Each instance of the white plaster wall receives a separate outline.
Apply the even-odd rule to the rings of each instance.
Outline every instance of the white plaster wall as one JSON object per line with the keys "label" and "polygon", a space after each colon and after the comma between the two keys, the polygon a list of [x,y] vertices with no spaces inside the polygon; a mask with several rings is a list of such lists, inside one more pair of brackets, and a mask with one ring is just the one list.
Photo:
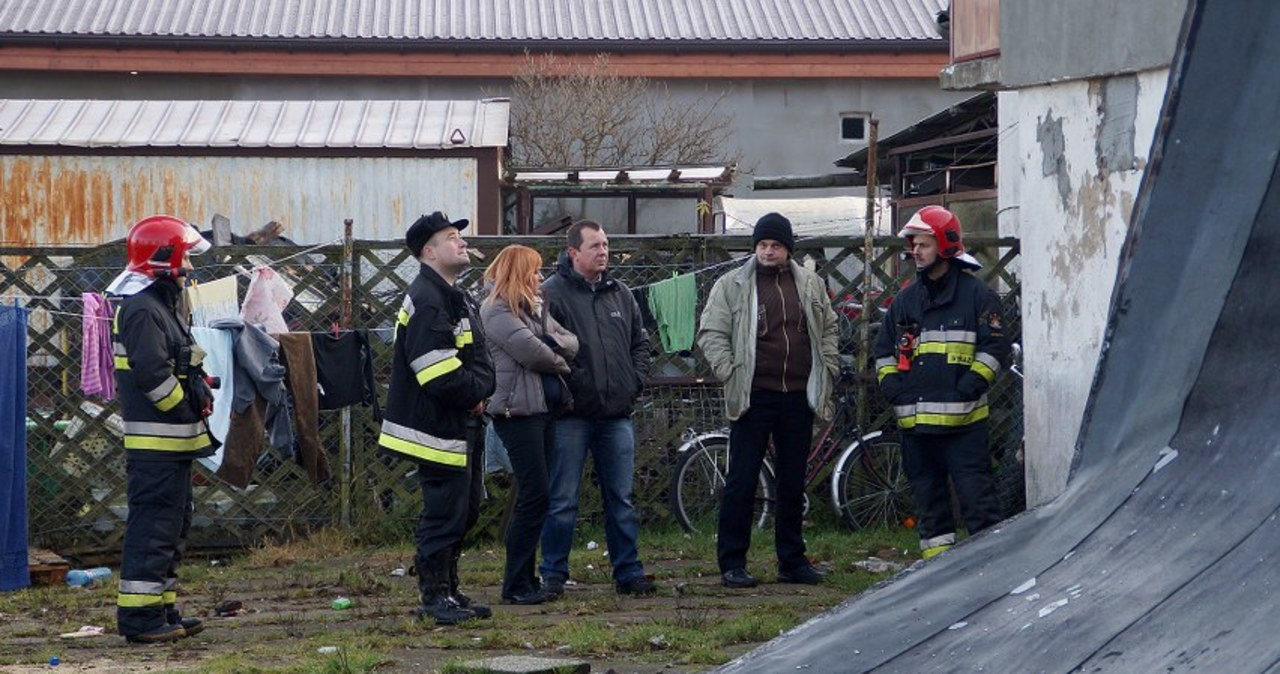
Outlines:
{"label": "white plaster wall", "polygon": [[[1112,110],[1111,126],[1104,126],[1106,78],[1073,81],[1019,89],[1015,98],[1000,98],[1002,146],[1007,138],[1017,155],[1000,157],[1001,230],[1005,233],[1006,222],[1021,237],[1023,337],[1026,376],[1024,396],[1028,504],[1041,504],[1060,494],[1065,488],[1107,318],[1120,253],[1164,97],[1168,70],[1162,69],[1136,73],[1136,99],[1126,112]],[[1132,124],[1133,164],[1123,168],[1104,162],[1102,145],[1112,137],[1117,123]]]}

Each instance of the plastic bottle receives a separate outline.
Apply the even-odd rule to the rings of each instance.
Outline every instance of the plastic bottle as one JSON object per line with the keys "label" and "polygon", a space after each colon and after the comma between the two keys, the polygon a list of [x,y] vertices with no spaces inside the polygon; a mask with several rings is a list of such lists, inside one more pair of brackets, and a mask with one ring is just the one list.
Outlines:
{"label": "plastic bottle", "polygon": [[87,586],[96,582],[102,582],[111,578],[112,574],[111,568],[103,567],[97,567],[86,570],[74,569],[68,572],[66,579],[67,584],[71,586],[82,587]]}

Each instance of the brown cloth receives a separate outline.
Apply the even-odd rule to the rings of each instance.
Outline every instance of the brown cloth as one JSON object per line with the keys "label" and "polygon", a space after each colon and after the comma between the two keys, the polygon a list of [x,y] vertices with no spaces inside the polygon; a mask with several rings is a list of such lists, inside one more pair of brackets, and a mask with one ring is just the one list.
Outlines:
{"label": "brown cloth", "polygon": [[258,459],[264,451],[265,443],[264,421],[266,402],[261,396],[255,395],[254,403],[246,408],[243,414],[237,413],[233,407],[230,417],[230,426],[223,444],[222,461],[215,476],[241,489],[248,486]]}
{"label": "brown cloth", "polygon": [[280,357],[287,371],[286,384],[292,398],[292,410],[297,446],[297,457],[313,483],[320,484],[330,479],[331,474],[327,456],[320,443],[318,435],[318,412],[319,408],[316,367],[310,333],[284,333],[270,335],[280,343]]}
{"label": "brown cloth", "polygon": [[756,356],[752,390],[767,390],[785,393],[806,390],[812,363],[812,352],[804,310],[800,303],[796,282],[788,264],[778,267],[757,266],[757,292],[758,316]]}

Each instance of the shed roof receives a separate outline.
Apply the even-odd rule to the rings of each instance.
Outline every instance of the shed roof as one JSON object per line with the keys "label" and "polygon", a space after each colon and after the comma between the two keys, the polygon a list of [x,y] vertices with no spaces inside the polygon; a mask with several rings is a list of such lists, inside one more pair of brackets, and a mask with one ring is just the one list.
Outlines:
{"label": "shed roof", "polygon": [[416,0],[191,0],[187,2],[135,2],[128,0],[0,0],[0,35],[36,37],[99,37],[131,40],[189,38],[282,41],[316,40],[422,42],[421,47],[441,46],[438,42],[666,42],[685,43],[748,42],[765,46],[774,42],[924,41],[942,45],[933,17],[948,4],[947,0],[607,0],[599,2],[576,0],[437,0],[429,3]]}
{"label": "shed roof", "polygon": [[96,148],[179,147],[222,148],[383,148],[420,150],[501,147],[507,144],[509,99],[495,98],[476,101],[207,101],[69,100],[0,99],[0,146],[62,146]]}

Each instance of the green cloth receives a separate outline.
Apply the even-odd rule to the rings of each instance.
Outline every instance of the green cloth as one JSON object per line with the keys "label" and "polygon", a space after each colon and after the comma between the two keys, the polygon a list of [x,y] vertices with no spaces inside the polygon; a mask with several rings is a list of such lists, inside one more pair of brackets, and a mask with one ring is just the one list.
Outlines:
{"label": "green cloth", "polygon": [[696,319],[697,289],[694,274],[684,274],[652,284],[648,289],[648,306],[657,324],[660,338],[665,352],[670,353],[690,350],[693,345],[696,327]]}

